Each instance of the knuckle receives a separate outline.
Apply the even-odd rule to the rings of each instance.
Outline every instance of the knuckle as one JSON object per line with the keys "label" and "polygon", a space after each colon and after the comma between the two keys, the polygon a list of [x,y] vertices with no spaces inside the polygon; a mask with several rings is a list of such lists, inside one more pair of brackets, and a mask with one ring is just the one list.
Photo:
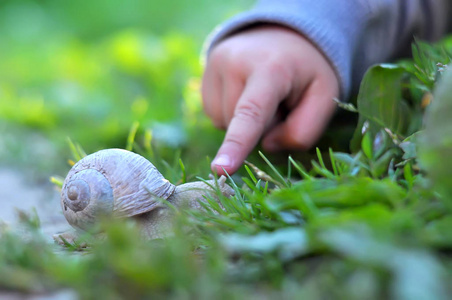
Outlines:
{"label": "knuckle", "polygon": [[230,49],[220,44],[213,48],[208,58],[209,63],[213,65],[214,66],[218,66],[227,65],[232,61],[232,54]]}
{"label": "knuckle", "polygon": [[268,62],[268,66],[267,67],[270,72],[274,74],[282,75],[286,75],[288,72],[286,65],[281,62],[282,59],[280,59],[276,58],[278,59],[273,59]]}
{"label": "knuckle", "polygon": [[262,119],[263,113],[263,109],[259,103],[255,100],[250,100],[246,102],[246,103],[238,105],[234,113],[234,118],[237,118],[241,120],[251,121],[254,123],[260,124],[264,121]]}
{"label": "knuckle", "polygon": [[232,75],[241,76],[243,72],[249,64],[249,54],[228,44],[227,41],[216,46],[209,55],[208,60],[208,64],[212,66],[213,68]]}
{"label": "knuckle", "polygon": [[214,49],[210,54],[208,60],[209,64],[215,67],[221,65],[222,63],[225,59],[223,52],[219,51],[216,49]]}
{"label": "knuckle", "polygon": [[290,85],[290,83],[292,79],[291,70],[290,66],[284,63],[283,64],[284,60],[283,58],[277,58],[270,61],[269,61],[266,67],[269,73],[274,78],[278,80],[279,84],[283,86],[283,87],[287,85],[287,88],[284,88],[284,90],[287,90]]}
{"label": "knuckle", "polygon": [[268,63],[267,68],[269,72],[285,79],[289,79],[290,77],[290,67],[291,66],[286,63],[286,59],[283,57],[278,57],[271,59]]}
{"label": "knuckle", "polygon": [[242,148],[246,145],[245,144],[242,138],[234,134],[229,134],[229,135],[225,137],[224,144],[227,144],[232,145],[237,148]]}

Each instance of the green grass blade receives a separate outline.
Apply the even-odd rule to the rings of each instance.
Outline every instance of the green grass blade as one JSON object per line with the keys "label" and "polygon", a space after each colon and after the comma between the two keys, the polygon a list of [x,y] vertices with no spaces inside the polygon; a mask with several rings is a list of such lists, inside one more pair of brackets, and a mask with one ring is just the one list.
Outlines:
{"label": "green grass blade", "polygon": [[245,164],[244,166],[249,176],[255,185],[257,183],[257,179],[256,178],[248,166],[248,165]]}
{"label": "green grass blade", "polygon": [[63,178],[56,176],[51,176],[50,178],[50,182],[61,188],[63,186],[64,178]]}
{"label": "green grass blade", "polygon": [[154,155],[154,151],[152,147],[152,130],[149,129],[145,131],[144,136],[143,146],[145,150],[148,157],[152,160],[156,159],[155,158]]}
{"label": "green grass blade", "polygon": [[289,181],[292,176],[292,166],[289,160],[288,161],[288,165],[287,180]]}
{"label": "green grass blade", "polygon": [[181,158],[179,158],[179,165],[181,169],[182,173],[182,179],[181,177],[182,183],[186,183],[187,181],[187,176],[185,166]]}
{"label": "green grass blade", "polygon": [[73,157],[76,162],[82,159],[84,157],[79,153],[78,148],[68,136],[67,141],[68,143]]}
{"label": "green grass blade", "polygon": [[137,131],[139,127],[139,122],[137,121],[135,121],[132,125],[127,138],[126,150],[131,151],[132,151],[136,135]]}
{"label": "green grass blade", "polygon": [[314,160],[310,163],[312,163],[313,168],[316,172],[317,174],[325,177],[330,179],[334,179],[335,177],[335,176],[332,172],[325,168],[321,165],[315,161]]}
{"label": "green grass blade", "polygon": [[329,154],[331,162],[332,168],[333,168],[333,172],[335,176],[339,176],[340,174],[338,170],[338,168],[336,164],[336,160],[335,159],[334,154],[331,148],[329,148]]}
{"label": "green grass blade", "polygon": [[279,185],[281,187],[289,187],[291,186],[290,182],[288,182],[276,168],[265,156],[260,150],[259,153],[259,154],[263,159],[276,175],[279,179],[281,181],[276,181],[275,179],[274,183]]}
{"label": "green grass blade", "polygon": [[302,165],[295,162],[291,156],[289,156],[289,160],[290,162],[295,168],[303,179],[309,180],[313,179],[312,178],[306,171]]}
{"label": "green grass blade", "polygon": [[320,166],[325,169],[327,169],[327,168],[324,162],[323,157],[319,148],[317,146],[316,151],[316,152]]}

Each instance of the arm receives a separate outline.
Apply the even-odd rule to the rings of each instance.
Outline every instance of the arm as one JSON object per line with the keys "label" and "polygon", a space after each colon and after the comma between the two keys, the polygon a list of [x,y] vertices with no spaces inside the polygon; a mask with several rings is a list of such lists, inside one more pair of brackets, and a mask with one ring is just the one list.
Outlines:
{"label": "arm", "polygon": [[452,33],[452,3],[448,0],[349,0],[345,1],[337,0],[280,0],[276,1],[268,0],[259,0],[252,10],[238,15],[214,30],[207,40],[206,45],[207,53],[221,41],[235,33],[252,25],[260,23],[278,24],[290,28],[306,37],[321,50],[331,63],[340,77],[343,99],[348,97],[353,82],[360,80],[362,75],[370,65],[409,53],[410,44],[414,36],[431,41],[439,39],[448,29]]}
{"label": "arm", "polygon": [[[357,85],[366,69],[371,65],[403,54],[409,48],[413,35],[429,40],[438,39],[446,30],[450,5],[448,0],[350,0],[346,1],[316,0],[284,0],[278,1],[260,0],[253,9],[230,20],[215,31],[209,40],[206,70],[203,80],[203,99],[206,112],[219,128],[228,128],[225,139],[211,168],[222,173],[221,167],[225,167],[227,171],[234,172],[257,143],[260,137],[264,135],[263,146],[269,150],[281,148],[306,149],[317,139],[333,112],[330,98],[339,96],[346,99],[353,87]],[[287,107],[291,111],[285,121],[278,120],[278,107],[294,94],[299,96]],[[300,58],[290,60],[293,49],[297,49],[300,56],[313,57],[322,70],[318,72],[311,68],[313,60]],[[279,60],[271,78],[265,78],[265,70],[275,68],[275,59]],[[313,90],[311,82],[319,82],[319,77],[323,87],[331,88]],[[297,82],[298,86],[275,81],[274,78],[286,78],[286,82]],[[312,114],[319,116],[320,122],[313,123]],[[264,26],[249,28],[258,24],[272,24],[271,28]],[[247,58],[240,64],[233,65],[243,56]],[[334,85],[340,86],[336,92]]]}

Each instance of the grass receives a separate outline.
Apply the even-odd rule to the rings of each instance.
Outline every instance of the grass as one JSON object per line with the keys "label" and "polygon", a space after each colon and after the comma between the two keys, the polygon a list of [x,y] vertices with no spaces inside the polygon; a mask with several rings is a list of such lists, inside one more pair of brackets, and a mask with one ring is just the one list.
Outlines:
{"label": "grass", "polygon": [[[448,253],[452,241],[449,233],[450,213],[439,198],[426,185],[423,176],[406,167],[393,178],[373,178],[369,176],[371,165],[357,164],[353,157],[339,161],[333,151],[330,158],[336,165],[336,175],[321,162],[308,173],[299,163],[291,159],[291,164],[308,178],[300,181],[284,177],[274,165],[269,167],[279,175],[270,175],[254,166],[241,185],[237,182],[230,182],[237,194],[231,199],[220,197],[223,209],[213,201],[206,203],[206,211],[180,211],[174,235],[166,240],[143,241],[133,223],[118,221],[102,224],[108,238],[101,241],[85,236],[90,248],[81,248],[79,244],[67,244],[64,251],[58,250],[58,246],[48,244],[39,233],[39,220],[36,215],[22,214],[22,228],[20,233],[4,229],[0,239],[0,265],[5,275],[0,282],[2,288],[34,293],[71,288],[83,299],[109,298],[113,299],[167,298],[230,298],[245,299],[262,296],[292,298],[296,297],[321,298],[330,297],[360,299],[364,295],[371,300],[387,296],[398,298],[445,298],[450,291],[450,257]],[[364,171],[353,171],[358,167]]]}
{"label": "grass", "polygon": [[[269,297],[322,299],[326,298],[377,299],[389,297],[400,299],[446,299],[450,293],[452,237],[449,233],[452,219],[447,196],[431,189],[431,168],[427,174],[416,150],[424,151],[424,146],[401,130],[397,132],[392,121],[379,120],[379,111],[368,117],[359,101],[380,101],[371,94],[359,94],[357,110],[366,129],[361,135],[360,149],[352,154],[330,151],[323,153],[317,148],[317,157],[308,169],[290,156],[286,175],[263,154],[261,162],[247,163],[246,174],[240,179],[228,178],[237,194],[230,198],[219,196],[222,206],[210,198],[204,205],[205,211],[179,211],[173,236],[163,240],[143,241],[133,223],[119,220],[101,224],[107,238],[99,241],[87,234],[83,239],[90,247],[80,247],[81,242],[66,245],[65,250],[49,244],[40,236],[38,216],[21,214],[24,228],[20,234],[4,229],[0,239],[0,268],[5,276],[0,276],[2,288],[34,293],[64,289],[74,290],[83,299],[109,298],[113,299],[172,298],[225,298],[241,299]],[[187,175],[185,164],[177,156],[173,165],[157,159],[160,168],[171,177],[180,176],[178,181],[185,182]],[[140,145],[135,140],[137,128],[134,124],[127,139],[127,146]],[[76,160],[86,155],[79,145],[70,143]],[[151,147],[142,153],[155,161],[159,150]],[[409,109],[418,110],[412,98],[398,98],[390,105],[399,105],[398,101],[413,101]],[[401,72],[397,69],[376,66],[378,72]],[[449,99],[435,98],[436,103],[447,103]],[[406,68],[404,76],[417,76]],[[434,51],[428,46],[423,46],[424,51]],[[365,76],[374,76],[374,68]],[[422,135],[423,131],[415,131],[414,136]],[[367,77],[364,82],[374,83]]]}
{"label": "grass", "polygon": [[[216,24],[230,15],[249,5],[250,1],[229,1],[224,4],[202,0],[197,0],[188,4],[184,1],[174,0],[163,3],[151,3],[145,0],[134,0],[126,4],[113,6],[107,1],[79,1],[75,3],[66,3],[50,0],[4,0],[0,5],[0,31],[3,41],[0,53],[0,69],[6,70],[0,74],[0,137],[4,141],[0,158],[1,164],[13,162],[48,173],[64,170],[68,150],[66,140],[68,136],[83,145],[88,153],[109,147],[123,147],[129,129],[134,122],[139,122],[139,138],[145,137],[145,132],[153,132],[153,144],[168,148],[163,154],[182,148],[186,157],[194,157],[186,161],[191,169],[198,171],[198,163],[190,164],[207,156],[221,140],[221,136],[201,112],[201,103],[198,92],[201,72],[200,56],[203,40]],[[38,144],[37,150],[43,149],[37,155],[28,147],[22,147],[22,139],[28,144]],[[36,155],[45,158],[40,160],[28,159]],[[201,131],[203,136],[196,135]]]}
{"label": "grass", "polygon": [[[227,179],[237,194],[232,198],[219,197],[220,205],[214,199],[207,199],[203,211],[178,211],[173,236],[163,240],[143,241],[131,220],[111,220],[100,225],[107,238],[99,240],[87,233],[78,241],[61,246],[51,244],[41,234],[39,217],[34,213],[20,213],[21,224],[14,227],[0,226],[0,290],[37,294],[66,290],[72,291],[82,299],[145,299],[149,298],[206,299],[302,298],[313,299],[337,298],[352,299],[447,299],[451,292],[452,211],[448,171],[452,168],[448,160],[450,117],[450,93],[447,88],[452,80],[445,67],[450,61],[451,39],[447,39],[437,46],[419,42],[413,46],[413,59],[371,68],[366,74],[355,103],[340,106],[357,118],[350,151],[339,151],[344,134],[326,134],[341,140],[318,148],[312,154],[313,160],[306,164],[306,157],[290,156],[280,163],[280,158],[256,152],[238,174]],[[66,132],[70,132],[74,142],[68,143],[73,156],[70,165],[98,147],[121,146],[135,151],[150,159],[171,183],[180,183],[196,180],[197,176],[208,173],[207,150],[219,145],[221,138],[199,115],[197,67],[184,69],[195,56],[194,52],[180,53],[171,48],[188,37],[162,30],[157,37],[148,37],[144,31],[123,29],[127,16],[101,28],[117,28],[121,30],[106,33],[99,29],[92,32],[76,20],[75,13],[60,30],[75,30],[80,41],[71,43],[55,52],[72,54],[75,61],[89,61],[88,67],[70,66],[77,76],[73,82],[90,96],[80,98],[81,103],[91,102],[91,96],[101,91],[108,101],[93,100],[94,108],[79,120],[75,120],[84,106],[72,105],[68,111],[56,100],[54,104],[45,96],[56,79],[63,75],[55,70],[62,62],[51,63],[41,77],[16,70],[3,83],[3,90],[11,90],[11,100],[0,104],[9,127],[24,126],[48,138],[57,137],[67,143]],[[150,95],[170,101],[179,108],[178,90],[183,90],[185,111],[175,113],[182,123],[175,122],[157,103],[155,111],[148,116],[135,114],[145,109]],[[121,53],[141,51],[147,43],[171,53],[164,59],[157,57],[151,66],[146,57],[137,56],[138,61],[121,61]],[[159,128],[180,137],[180,129],[188,130],[190,138],[171,145],[162,141],[149,122],[155,118],[160,121]],[[34,118],[30,106],[40,112],[40,98],[24,92],[22,83],[34,83],[38,95],[42,92],[48,119]],[[175,83],[170,94],[164,79],[150,79],[154,64],[164,69],[167,81]],[[129,102],[121,100],[135,94],[128,90],[137,83],[144,99],[138,97]],[[97,114],[109,110],[109,104],[125,114],[116,124],[116,114]],[[113,66],[109,75],[95,72],[97,63],[103,67]],[[44,1],[52,9],[62,14],[60,2]],[[22,109],[14,116],[9,113],[15,99]],[[181,76],[170,73],[181,68],[194,76]],[[0,65],[8,63],[10,56],[0,57]],[[18,9],[14,1],[7,1],[9,9]],[[93,131],[99,135],[99,140],[91,144]],[[26,11],[35,2],[23,1]],[[88,122],[94,117],[100,119],[97,125]],[[61,186],[61,179],[55,177],[52,182]],[[68,118],[57,115],[62,111],[68,112]],[[147,61],[145,69],[134,69]],[[104,50],[113,56],[103,57]],[[149,84],[150,91],[141,90]],[[32,60],[30,52],[24,56]]]}

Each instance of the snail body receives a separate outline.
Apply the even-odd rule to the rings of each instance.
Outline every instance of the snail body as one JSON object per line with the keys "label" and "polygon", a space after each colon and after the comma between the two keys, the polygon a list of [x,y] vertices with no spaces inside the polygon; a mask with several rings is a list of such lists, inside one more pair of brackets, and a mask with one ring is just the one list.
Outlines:
{"label": "snail body", "polygon": [[128,218],[134,218],[140,224],[144,236],[150,238],[160,237],[162,229],[169,226],[171,215],[170,209],[162,203],[164,199],[177,209],[187,206],[191,208],[202,208],[198,201],[204,201],[204,197],[208,195],[215,198],[213,187],[217,186],[225,196],[229,197],[234,194],[234,190],[225,183],[225,177],[220,178],[217,183],[213,180],[205,182],[201,181],[183,184],[177,187],[164,178],[154,165],[143,157],[130,151],[118,149],[106,149],[94,153],[85,157],[74,165],[68,174],[63,184],[61,194],[61,205],[64,216],[71,226],[80,230],[89,230],[101,217]]}

